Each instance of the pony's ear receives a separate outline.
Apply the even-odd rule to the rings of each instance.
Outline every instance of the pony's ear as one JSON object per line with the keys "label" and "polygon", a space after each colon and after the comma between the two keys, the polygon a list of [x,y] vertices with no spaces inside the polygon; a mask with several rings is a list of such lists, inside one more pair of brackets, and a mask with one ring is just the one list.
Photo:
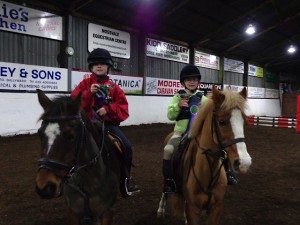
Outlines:
{"label": "pony's ear", "polygon": [[217,89],[215,85],[213,85],[212,92],[212,100],[214,101],[215,105],[215,106],[219,107],[223,102],[225,98],[225,96],[222,92]]}
{"label": "pony's ear", "polygon": [[38,89],[36,89],[38,97],[39,102],[40,104],[43,108],[45,111],[52,103],[52,102],[45,94],[42,90]]}
{"label": "pony's ear", "polygon": [[247,97],[247,90],[245,86],[239,93],[245,100]]}

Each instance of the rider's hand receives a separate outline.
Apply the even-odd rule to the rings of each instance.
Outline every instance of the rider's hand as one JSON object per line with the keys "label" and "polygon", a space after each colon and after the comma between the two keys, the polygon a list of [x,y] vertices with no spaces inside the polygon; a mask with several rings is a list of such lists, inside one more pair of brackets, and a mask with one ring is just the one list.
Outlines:
{"label": "rider's hand", "polygon": [[188,101],[190,100],[186,99],[181,99],[178,104],[178,105],[180,108],[184,107],[188,107]]}
{"label": "rider's hand", "polygon": [[97,114],[101,116],[107,115],[105,114],[107,113],[105,109],[105,108],[102,107],[96,111]]}
{"label": "rider's hand", "polygon": [[92,84],[90,90],[92,93],[96,93],[98,90],[100,86],[99,84]]}

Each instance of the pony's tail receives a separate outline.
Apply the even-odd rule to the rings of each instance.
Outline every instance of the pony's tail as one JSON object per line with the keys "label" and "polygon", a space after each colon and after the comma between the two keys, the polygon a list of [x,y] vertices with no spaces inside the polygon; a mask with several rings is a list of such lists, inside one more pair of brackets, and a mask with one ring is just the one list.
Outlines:
{"label": "pony's tail", "polygon": [[185,220],[184,212],[184,208],[185,202],[183,196],[177,193],[175,193],[170,196],[171,210],[172,214],[177,218],[181,220]]}

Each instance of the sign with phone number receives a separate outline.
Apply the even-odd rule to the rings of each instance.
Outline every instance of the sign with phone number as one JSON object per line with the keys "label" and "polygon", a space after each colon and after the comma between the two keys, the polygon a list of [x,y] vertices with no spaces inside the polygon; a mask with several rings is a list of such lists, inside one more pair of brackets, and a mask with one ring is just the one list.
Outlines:
{"label": "sign with phone number", "polygon": [[5,90],[18,90],[35,91],[36,89],[40,89],[46,91],[68,91],[68,73],[67,69],[62,68],[48,67],[20,64],[12,63],[0,62],[0,89]]}

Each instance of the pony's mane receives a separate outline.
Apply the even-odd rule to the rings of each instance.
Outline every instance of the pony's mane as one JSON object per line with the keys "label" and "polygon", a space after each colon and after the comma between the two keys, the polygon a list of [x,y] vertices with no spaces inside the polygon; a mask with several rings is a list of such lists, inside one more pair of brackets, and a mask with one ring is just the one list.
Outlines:
{"label": "pony's mane", "polygon": [[[189,137],[195,137],[202,128],[204,122],[207,117],[211,115],[216,106],[215,105],[213,98],[213,96],[211,96],[203,103],[202,103],[196,117],[194,122],[191,127],[190,133]],[[225,90],[221,92],[225,95],[225,98],[219,109],[220,110],[228,111],[235,108],[239,109],[244,114],[245,109],[246,105],[246,101],[243,97],[243,96],[238,93]]]}
{"label": "pony's mane", "polygon": [[39,119],[40,120],[42,120],[48,117],[62,115],[62,113],[66,113],[66,112],[75,114],[78,110],[78,108],[75,103],[74,105],[74,99],[73,101],[72,97],[66,95],[64,96],[57,96],[55,97],[51,100],[52,102],[51,106],[46,109]]}

